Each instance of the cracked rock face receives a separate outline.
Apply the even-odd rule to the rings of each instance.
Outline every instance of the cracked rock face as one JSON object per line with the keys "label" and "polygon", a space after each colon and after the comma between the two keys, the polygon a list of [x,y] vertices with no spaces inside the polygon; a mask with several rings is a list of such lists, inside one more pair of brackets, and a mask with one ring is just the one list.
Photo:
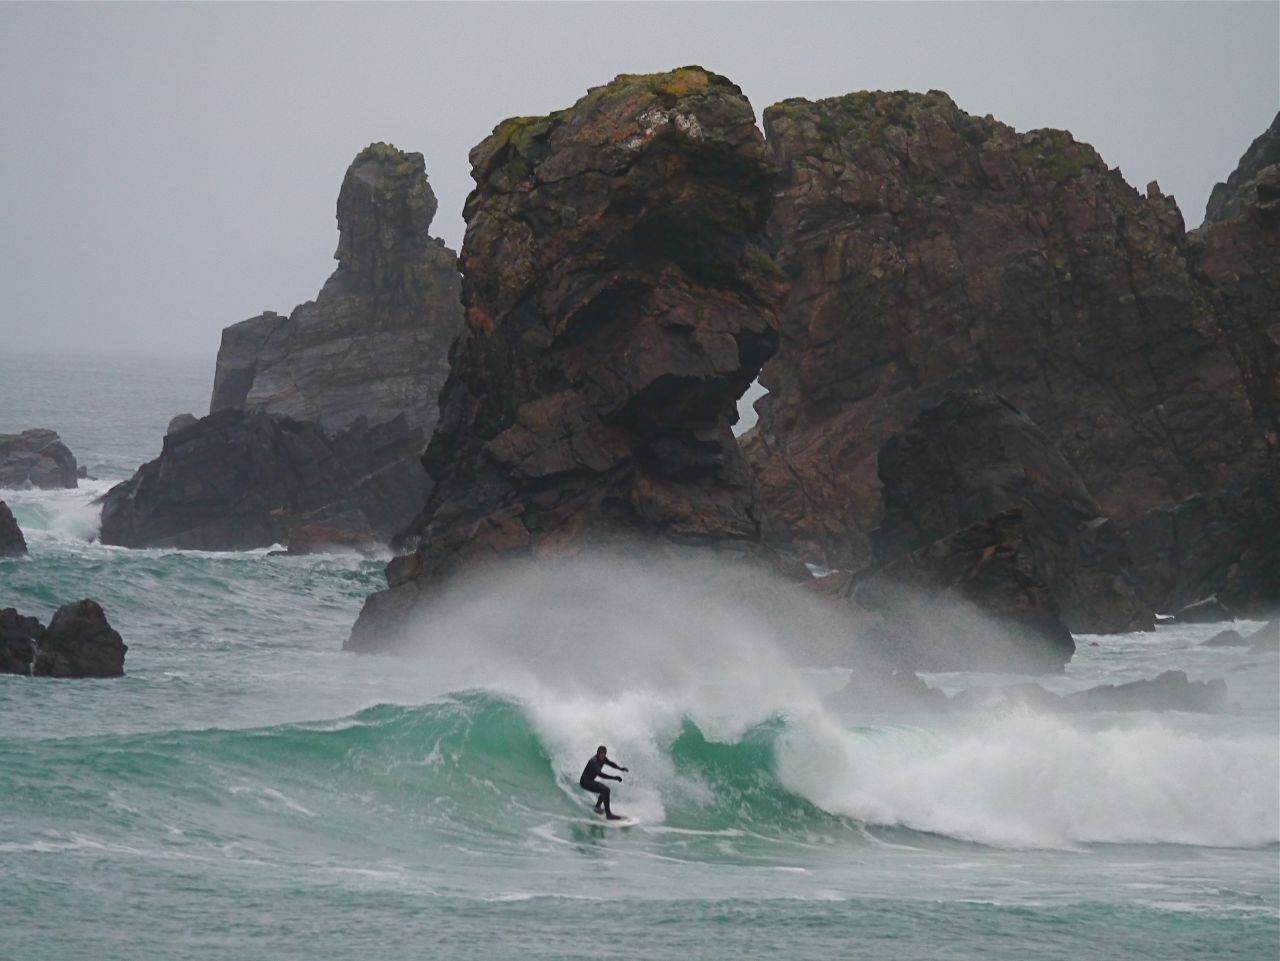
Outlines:
{"label": "cracked rock face", "polygon": [[299,305],[288,318],[269,312],[225,329],[219,351],[210,412],[239,407],[317,422],[330,432],[341,430],[360,416],[377,425],[404,413],[410,425],[429,437],[437,416],[437,396],[448,374],[448,348],[461,328],[460,279],[454,253],[428,232],[438,204],[427,179],[423,156],[380,143],[370,145],[355,158],[344,177],[337,204],[339,232],[338,266],[315,300]]}
{"label": "cracked rock face", "polygon": [[749,473],[731,433],[736,402],[776,347],[779,306],[786,281],[760,248],[774,175],[750,105],[735,84],[696,67],[660,75],[623,77],[591,91],[571,108],[545,117],[508,119],[470,153],[476,187],[464,208],[468,226],[461,258],[466,327],[453,352],[453,369],[441,399],[441,421],[423,460],[436,483],[424,510],[401,540],[414,553],[391,564],[388,577],[400,600],[374,595],[353,632],[351,647],[378,647],[386,611],[448,572],[479,560],[571,553],[588,544],[633,537],[659,543],[755,551],[759,534]]}
{"label": "cracked rock face", "polygon": [[766,537],[816,563],[855,569],[871,562],[869,534],[885,517],[877,460],[882,444],[951,389],[978,387],[998,392],[1033,419],[1076,469],[1103,514],[1123,523],[1201,492],[1224,489],[1258,473],[1266,452],[1237,360],[1226,346],[1221,306],[1188,267],[1186,234],[1176,205],[1153,184],[1143,197],[1089,147],[1062,131],[1017,132],[1001,123],[962,112],[944,93],[862,93],[816,102],[789,100],[765,110],[765,128],[782,173],[770,231],[793,288],[784,313],[781,345],[760,379],[771,392],[757,403],[760,424],[746,440],[764,506]]}

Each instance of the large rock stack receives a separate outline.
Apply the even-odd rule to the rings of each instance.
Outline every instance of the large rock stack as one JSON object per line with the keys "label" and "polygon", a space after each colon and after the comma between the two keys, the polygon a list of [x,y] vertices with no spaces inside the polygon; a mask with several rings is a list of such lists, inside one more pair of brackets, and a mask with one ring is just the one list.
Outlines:
{"label": "large rock stack", "polygon": [[437,207],[420,155],[375,143],[357,155],[345,177],[338,199],[339,265],[314,302],[303,303],[287,318],[269,313],[225,329],[218,358],[210,415],[197,421],[175,419],[160,457],[105,495],[101,539],[130,547],[169,546],[210,549],[248,549],[287,541],[294,526],[324,527],[328,542],[367,545],[386,542],[412,519],[431,487],[419,458],[437,418],[437,395],[448,373],[448,348],[461,326],[460,282],[453,253],[427,232]]}
{"label": "large rock stack", "polygon": [[942,93],[862,93],[816,102],[789,100],[765,110],[765,127],[783,174],[771,226],[780,264],[793,280],[778,353],[765,367],[759,425],[745,442],[761,485],[767,538],[811,562],[853,570],[875,562],[870,534],[886,520],[877,460],[884,443],[952,389],[978,387],[998,392],[1031,417],[1079,474],[1100,512],[1126,530],[1149,512],[1253,483],[1264,472],[1268,447],[1237,355],[1228,347],[1234,327],[1220,298],[1189,265],[1189,245],[1177,206],[1153,184],[1142,197],[1088,147],[1060,131],[1018,132],[989,118],[970,117]]}
{"label": "large rock stack", "polygon": [[377,142],[359,153],[347,171],[338,198],[338,266],[315,300],[299,305],[288,318],[269,312],[224,329],[209,412],[233,408],[259,410],[317,423],[329,431],[340,430],[361,416],[376,425],[402,414],[428,438],[436,420],[438,394],[448,374],[448,349],[461,328],[460,281],[455,254],[428,232],[438,204],[427,179],[423,156]]}
{"label": "large rock stack", "polygon": [[370,598],[348,644],[361,650],[385,646],[419,595],[446,574],[480,561],[572,552],[585,545],[638,535],[653,544],[712,546],[749,554],[757,550],[759,529],[748,472],[731,432],[736,402],[775,347],[784,279],[757,244],[766,224],[773,174],[751,107],[735,84],[697,67],[660,75],[623,77],[591,91],[571,108],[545,117],[507,120],[470,154],[476,188],[466,204],[467,233],[461,257],[466,324],[442,398],[441,422],[424,458],[436,488],[402,543],[414,552],[388,567],[391,590]]}

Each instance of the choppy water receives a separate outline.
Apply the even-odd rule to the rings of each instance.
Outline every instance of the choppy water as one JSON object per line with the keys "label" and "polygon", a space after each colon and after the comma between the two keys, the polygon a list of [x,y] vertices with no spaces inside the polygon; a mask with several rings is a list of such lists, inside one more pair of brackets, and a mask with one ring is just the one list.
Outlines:
{"label": "choppy water", "polygon": [[[97,597],[130,647],[124,680],[65,682],[0,676],[0,958],[28,961],[67,959],[627,958],[1122,959],[1280,958],[1280,669],[1276,655],[1196,646],[1220,626],[1165,627],[1152,634],[1080,639],[1080,654],[1053,687],[1062,692],[1184,669],[1194,678],[1225,677],[1239,714],[1116,713],[1058,716],[1012,711],[940,717],[832,713],[822,702],[845,673],[792,664],[786,641],[717,599],[663,595],[634,570],[582,569],[573,580],[484,588],[461,609],[423,628],[424,657],[360,657],[339,650],[364,596],[381,584],[380,563],[366,560],[116,549],[95,544],[92,496],[154,454],[170,415],[204,408],[206,364],[73,360],[58,390],[0,358],[0,432],[41,425],[56,428],[101,481],[78,492],[2,492],[29,536],[31,558],[0,562],[0,604],[46,618],[60,602]],[[591,815],[575,776],[600,740],[629,769],[614,806],[642,820],[635,828],[606,828]],[[948,690],[1015,679],[941,674],[930,680]]]}

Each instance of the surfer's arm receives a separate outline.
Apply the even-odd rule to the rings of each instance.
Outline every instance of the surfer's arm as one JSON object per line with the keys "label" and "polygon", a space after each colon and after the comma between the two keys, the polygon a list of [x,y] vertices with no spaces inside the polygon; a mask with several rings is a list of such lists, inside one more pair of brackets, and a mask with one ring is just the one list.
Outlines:
{"label": "surfer's arm", "polygon": [[620,771],[627,772],[628,768],[619,765],[610,760],[606,759],[603,763],[615,769]]}

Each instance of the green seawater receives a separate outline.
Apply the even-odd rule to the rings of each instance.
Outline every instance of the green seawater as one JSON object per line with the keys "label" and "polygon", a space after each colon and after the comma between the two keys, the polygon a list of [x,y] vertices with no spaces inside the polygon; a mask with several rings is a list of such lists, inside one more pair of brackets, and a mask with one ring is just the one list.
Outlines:
{"label": "green seawater", "polygon": [[[1223,625],[1163,627],[1153,633],[1083,639],[1065,677],[1039,680],[1061,692],[1183,669],[1194,679],[1224,678],[1239,712],[1223,715],[1129,712],[1050,716],[1006,706],[962,715],[861,714],[828,710],[822,696],[842,686],[848,669],[793,663],[788,643],[713,598],[694,605],[623,571],[586,571],[572,583],[489,585],[452,616],[424,626],[419,655],[357,656],[340,649],[365,595],[382,585],[381,562],[355,558],[126,550],[96,544],[94,497],[157,451],[165,422],[183,409],[201,413],[212,364],[72,358],[59,391],[46,386],[62,359],[0,360],[0,432],[47,425],[88,456],[99,479],[74,492],[1,491],[29,536],[30,558],[0,561],[0,604],[45,618],[68,599],[96,597],[129,645],[125,679],[74,682],[0,676],[0,958],[22,961],[77,959],[729,958],[1006,959],[1280,959],[1280,658],[1199,644]],[[600,740],[628,771],[613,806],[641,820],[634,828],[604,826],[575,781]],[[939,674],[928,679],[947,690],[1023,679]]]}

